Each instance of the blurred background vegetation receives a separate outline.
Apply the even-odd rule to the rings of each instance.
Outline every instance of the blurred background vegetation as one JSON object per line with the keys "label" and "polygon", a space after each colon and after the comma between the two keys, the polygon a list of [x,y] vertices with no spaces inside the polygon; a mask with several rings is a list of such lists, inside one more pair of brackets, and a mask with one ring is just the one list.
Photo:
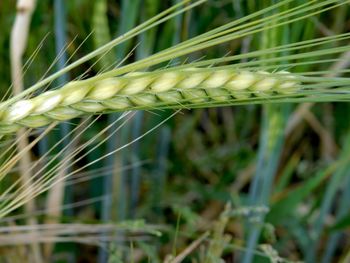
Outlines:
{"label": "blurred background vegetation", "polygon": [[[319,262],[350,262],[350,165],[349,160],[350,146],[349,105],[345,103],[322,103],[302,105],[252,105],[182,111],[159,128],[116,154],[109,156],[65,180],[64,200],[59,204],[62,212],[53,222],[66,224],[67,233],[50,234],[42,230],[41,235],[51,237],[55,244],[53,249],[45,255],[45,239],[40,245],[45,262],[281,262],[296,261]],[[56,71],[69,60],[74,61],[112,39],[179,1],[175,0],[55,0],[38,2],[32,19],[25,59],[36,54],[25,75],[25,85],[29,86],[39,80],[59,55],[59,60],[48,73]],[[123,59],[136,46],[135,50],[123,63],[129,63],[174,45],[182,41],[273,4],[273,0],[212,0],[141,35],[99,59],[97,63],[86,63],[59,79],[55,85],[59,86],[85,72],[85,76],[92,76]],[[204,58],[222,57],[228,54],[238,54],[304,40],[347,32],[350,28],[350,9],[345,5],[324,14],[215,47],[171,62],[177,64]],[[133,140],[170,116],[174,111],[135,112],[126,125],[69,169],[74,170]],[[0,92],[4,95],[11,85],[9,62],[9,36],[16,13],[15,1],[1,0],[0,5]],[[31,239],[23,240],[16,233],[1,231],[0,236],[0,262],[27,262]],[[3,227],[25,225],[28,217],[35,216],[40,224],[47,222],[46,201],[47,193],[36,199],[37,214],[28,214],[19,209],[1,221]],[[46,136],[32,152],[32,159],[38,159],[82,120],[76,120],[61,126]],[[86,142],[121,115],[112,114],[99,118],[79,139],[80,143]],[[329,65],[318,64],[293,67],[294,72],[328,70]],[[14,170],[13,175],[2,182],[1,189],[6,189],[18,176]],[[282,7],[281,11],[302,4],[308,0],[297,0]],[[109,135],[102,134],[99,140],[89,145],[87,152]],[[340,44],[335,42],[327,45],[336,46]],[[89,227],[80,231],[84,225]]]}

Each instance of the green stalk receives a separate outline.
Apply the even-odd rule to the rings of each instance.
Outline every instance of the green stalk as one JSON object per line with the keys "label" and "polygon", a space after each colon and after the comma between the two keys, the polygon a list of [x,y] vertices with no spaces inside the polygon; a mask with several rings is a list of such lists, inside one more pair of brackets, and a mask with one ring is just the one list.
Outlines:
{"label": "green stalk", "polygon": [[[63,50],[65,50],[67,41],[66,30],[66,12],[64,2],[61,0],[55,0],[54,4],[55,10],[55,19],[56,53],[57,57],[60,53],[60,57],[58,59],[57,66],[58,70],[63,69],[67,62],[67,53]],[[59,125],[60,131],[60,137],[65,138],[62,144],[62,149],[69,144],[70,138],[69,139],[70,128],[68,123],[63,123]],[[69,78],[68,74],[62,74],[57,80],[58,86],[62,86],[68,82]],[[71,189],[65,189],[69,196]],[[65,200],[69,202],[70,198]],[[69,211],[66,212],[70,213]]]}
{"label": "green stalk", "polygon": [[[263,108],[263,114],[261,136],[259,141],[260,143],[258,154],[258,162],[255,175],[252,182],[249,194],[251,206],[265,206],[269,204],[270,195],[272,191],[272,187],[283,148],[284,140],[284,131],[287,119],[290,113],[290,105],[265,105]],[[264,223],[264,215],[259,215],[257,223],[253,224],[249,227],[247,243],[247,251],[244,256],[243,261],[245,263],[253,262],[254,256],[253,252],[257,245],[261,230]],[[276,29],[265,30],[262,36],[263,42],[261,49],[269,48],[278,46],[278,41],[277,36],[280,32]],[[265,5],[270,5],[269,0],[264,1]],[[288,30],[288,28],[284,26],[283,30]],[[282,8],[288,9],[287,5]],[[285,41],[289,42],[287,38]]]}
{"label": "green stalk", "polygon": [[[122,205],[115,209],[116,202],[114,198],[118,196],[114,194],[114,185],[121,182],[123,190],[125,184],[119,178],[113,179],[116,177],[125,173],[124,169],[120,169],[119,164],[122,168],[124,162],[120,161],[116,162],[117,155],[114,154],[107,157],[103,162],[106,167],[110,167],[110,171],[103,177],[102,186],[103,184],[103,199],[101,203],[101,222],[107,223],[115,220],[115,215],[123,217],[124,212],[121,207],[125,207],[124,201],[122,201]],[[94,5],[93,30],[95,47],[98,48],[111,41],[110,31],[108,21],[107,11],[108,3],[106,0],[97,0]],[[99,56],[98,70],[101,71],[108,69],[114,64],[113,52],[109,51]],[[107,133],[109,138],[106,142],[106,151],[111,152],[119,146],[123,144],[120,140],[116,140],[117,136],[112,136],[113,132],[112,129],[108,129]],[[108,249],[110,242],[103,242],[98,253],[98,262],[103,263],[108,261],[109,255]],[[117,121],[120,116],[119,114],[109,114],[107,124],[111,125]],[[101,184],[100,180],[95,180],[95,184],[92,185],[92,189],[96,188],[96,184]],[[122,191],[119,201],[120,200],[126,200],[126,196],[122,195]],[[106,235],[101,235],[101,240],[106,240]],[[117,59],[121,60],[120,56],[124,53],[119,53]],[[120,21],[119,28],[123,28]],[[123,47],[126,45],[121,45],[119,49]],[[123,158],[122,152],[120,155]],[[116,209],[119,212],[115,213]]]}
{"label": "green stalk", "polygon": [[[141,166],[133,166],[131,170],[130,177],[131,182],[130,185],[130,190],[131,194],[130,199],[131,199],[130,206],[130,217],[135,219],[136,213],[136,208],[139,202],[140,190],[140,185],[142,181],[140,177],[141,171]],[[145,58],[154,52],[154,49],[156,41],[156,31],[152,29],[139,35],[139,41],[140,43],[136,50],[136,60],[140,60]],[[157,14],[159,10],[159,5],[158,1],[150,0],[146,0],[141,3],[142,8],[138,10],[140,10],[138,15],[144,20]],[[137,111],[131,125],[132,125],[132,138],[136,138],[140,136],[142,132],[142,125],[146,119],[144,117],[145,114],[144,111]],[[130,157],[130,163],[136,163],[140,161],[141,148],[140,147],[140,143],[139,141],[131,146]]]}
{"label": "green stalk", "polygon": [[[118,155],[114,154],[107,157],[105,162],[108,167],[112,167],[112,171],[105,179],[104,185],[106,198],[103,217],[104,222],[113,219],[113,214],[117,216],[113,220],[120,221],[126,220],[130,212],[129,207],[133,202],[132,200],[130,205],[128,201],[128,184],[127,180],[128,176],[128,171],[124,170],[120,170],[118,166],[124,167],[129,164],[130,160],[128,158],[133,149],[127,150],[120,152]],[[118,35],[124,35],[133,30],[137,21],[138,12],[141,2],[140,0],[132,1],[123,0],[121,4],[121,14],[118,27]],[[118,146],[126,145],[130,137],[128,133],[131,131],[131,123],[126,123],[125,127],[119,134],[119,140],[112,136],[107,142],[108,153],[110,152]],[[126,55],[132,42],[128,41],[117,46],[115,56],[118,61],[122,61]],[[106,252],[106,246],[99,251],[99,262],[103,263],[106,262],[109,255]],[[108,123],[110,124],[119,118],[120,114],[112,114],[108,116]],[[113,194],[115,189],[117,191],[117,195]],[[133,143],[132,147],[136,147]],[[108,24],[104,26],[107,28]],[[110,132],[114,132],[111,129]]]}

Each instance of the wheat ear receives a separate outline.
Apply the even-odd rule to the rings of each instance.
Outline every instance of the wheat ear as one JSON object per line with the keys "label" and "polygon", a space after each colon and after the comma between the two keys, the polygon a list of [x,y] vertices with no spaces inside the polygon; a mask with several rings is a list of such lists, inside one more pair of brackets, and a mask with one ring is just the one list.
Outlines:
{"label": "wheat ear", "polygon": [[252,96],[263,96],[277,94],[288,94],[295,93],[300,87],[300,83],[295,75],[285,71],[281,71],[276,73],[243,71],[229,69],[205,70],[197,68],[190,68],[183,70],[158,72],[154,73],[136,72],[119,77],[110,78],[90,83],[89,80],[73,81],[59,89],[45,92],[31,99],[21,100],[2,110],[0,117],[0,134],[13,133],[21,127],[35,128],[47,125],[55,121],[65,121],[86,114],[93,114],[114,111],[122,111],[136,109],[152,109],[165,107],[190,107],[195,104],[236,99],[246,99]]}

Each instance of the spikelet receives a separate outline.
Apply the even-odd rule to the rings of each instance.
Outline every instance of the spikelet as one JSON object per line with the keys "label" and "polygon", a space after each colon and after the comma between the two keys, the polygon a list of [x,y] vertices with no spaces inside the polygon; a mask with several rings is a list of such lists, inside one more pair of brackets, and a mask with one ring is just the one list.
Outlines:
{"label": "spikelet", "polygon": [[185,70],[168,71],[153,73],[135,72],[119,77],[104,79],[92,84],[84,80],[80,81],[72,81],[60,89],[52,91],[45,92],[38,96],[27,100],[20,100],[4,110],[0,117],[0,134],[12,133],[22,126],[34,128],[44,126],[54,121],[65,121],[86,114],[94,114],[113,111],[120,111],[138,109],[183,107],[189,108],[194,105],[201,103],[207,105],[213,102],[220,102],[231,101],[235,99],[247,99],[252,96],[272,96],[276,94],[294,94],[300,89],[300,83],[294,75],[285,71],[276,73],[241,71],[226,69],[217,69],[205,70],[197,68],[190,68]]}

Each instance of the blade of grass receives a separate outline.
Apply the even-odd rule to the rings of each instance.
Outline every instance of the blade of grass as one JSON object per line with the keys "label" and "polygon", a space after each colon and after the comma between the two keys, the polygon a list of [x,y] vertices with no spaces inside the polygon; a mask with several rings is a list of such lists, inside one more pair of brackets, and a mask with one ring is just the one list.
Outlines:
{"label": "blade of grass", "polygon": [[[322,233],[326,219],[332,208],[333,203],[337,192],[344,182],[344,178],[350,174],[348,172],[350,167],[348,166],[343,166],[339,167],[337,171],[332,175],[327,185],[328,185],[325,192],[324,196],[323,196],[319,214],[313,225],[311,229],[312,244],[309,244],[309,248],[308,253],[306,257],[307,262],[312,262],[318,260],[316,256],[319,253],[317,248],[319,244],[320,236]],[[344,147],[341,154],[340,159],[350,155],[350,133],[349,133],[345,140]]]}
{"label": "blade of grass", "polygon": [[[348,173],[346,177],[347,183],[346,181],[341,185],[343,185],[342,194],[340,198],[340,200],[341,200],[336,212],[336,221],[340,220],[346,216],[349,210],[350,190],[350,177]],[[324,253],[322,257],[322,263],[326,263],[331,262],[332,259],[340,242],[343,235],[343,233],[339,231],[339,232],[332,233],[327,243]]]}

